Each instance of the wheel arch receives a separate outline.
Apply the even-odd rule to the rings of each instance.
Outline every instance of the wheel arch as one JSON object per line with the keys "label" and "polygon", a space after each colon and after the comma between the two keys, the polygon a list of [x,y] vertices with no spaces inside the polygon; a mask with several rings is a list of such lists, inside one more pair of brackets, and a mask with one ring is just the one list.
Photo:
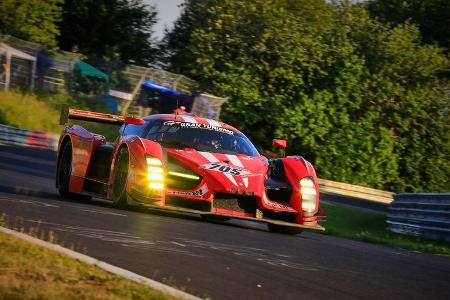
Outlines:
{"label": "wheel arch", "polygon": [[[125,141],[118,146],[116,152],[115,150],[111,161],[111,166],[109,179],[108,186],[107,199],[112,199],[112,186],[114,181],[116,170],[116,163],[118,159],[120,152],[125,148],[127,152],[130,157],[130,153],[129,146]],[[130,164],[131,159],[129,157],[129,162],[128,163]]]}

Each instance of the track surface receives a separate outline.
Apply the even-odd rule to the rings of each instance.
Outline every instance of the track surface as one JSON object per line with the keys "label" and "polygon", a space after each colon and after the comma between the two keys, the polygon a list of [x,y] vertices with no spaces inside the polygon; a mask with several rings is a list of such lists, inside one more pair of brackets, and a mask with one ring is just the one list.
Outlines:
{"label": "track surface", "polygon": [[309,232],[305,232],[298,236],[287,236],[270,233],[262,225],[249,222],[213,223],[204,221],[198,216],[139,210],[116,210],[104,201],[74,201],[62,200],[57,196],[53,181],[55,152],[4,146],[0,146],[0,212],[7,215],[6,226],[40,231],[43,235],[53,231],[59,242],[99,259],[140,274],[170,284],[199,296],[207,296],[213,299],[437,299],[450,299],[450,258],[442,257],[347,240]]}

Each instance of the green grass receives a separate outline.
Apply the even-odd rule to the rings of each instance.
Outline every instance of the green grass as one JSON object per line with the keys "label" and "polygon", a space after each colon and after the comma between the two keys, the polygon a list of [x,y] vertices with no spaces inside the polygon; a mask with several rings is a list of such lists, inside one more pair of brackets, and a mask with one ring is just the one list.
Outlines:
{"label": "green grass", "polygon": [[[65,104],[73,108],[109,113],[110,112],[106,105],[96,100],[95,97],[83,96],[70,96],[63,94],[39,94],[25,93],[18,91],[0,91],[0,124],[4,124],[21,128],[47,132],[60,133],[63,127],[59,123],[61,105]],[[78,124],[84,127],[89,131],[104,135],[108,141],[114,140],[118,132],[118,126],[114,125],[102,124],[90,122],[76,121],[70,121],[71,124]]]}
{"label": "green grass", "polygon": [[387,231],[386,217],[384,214],[368,212],[329,204],[320,204],[327,214],[327,221],[323,224],[326,229],[325,234],[363,241],[382,244],[390,246],[436,254],[446,255],[450,255],[450,243],[401,235]]}
{"label": "green grass", "polygon": [[110,299],[169,299],[170,297],[158,292],[115,275],[109,274],[94,266],[88,265],[54,252],[48,249],[36,246],[0,232],[0,299]]}
{"label": "green grass", "polygon": [[26,94],[18,92],[12,92],[0,91],[0,123],[17,127],[22,128],[59,133],[62,127],[59,124],[59,111],[53,106],[48,103],[39,100],[37,96],[32,94]]}

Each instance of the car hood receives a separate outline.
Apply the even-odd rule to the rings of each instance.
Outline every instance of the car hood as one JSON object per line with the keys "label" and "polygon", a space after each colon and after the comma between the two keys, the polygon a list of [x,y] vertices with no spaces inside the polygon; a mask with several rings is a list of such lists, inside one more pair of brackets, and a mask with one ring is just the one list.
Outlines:
{"label": "car hood", "polygon": [[268,162],[266,158],[262,156],[258,156],[254,157],[241,154],[233,155],[229,154],[206,152],[188,148],[184,149],[170,149],[166,149],[169,156],[190,169],[204,178],[208,187],[217,192],[226,192],[252,194],[258,194],[262,193],[268,167]]}

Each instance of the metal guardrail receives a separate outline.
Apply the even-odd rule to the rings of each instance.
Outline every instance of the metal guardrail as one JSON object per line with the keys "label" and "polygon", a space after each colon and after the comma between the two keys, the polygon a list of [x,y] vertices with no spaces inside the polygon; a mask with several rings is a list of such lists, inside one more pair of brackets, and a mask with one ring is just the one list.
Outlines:
{"label": "metal guardrail", "polygon": [[16,145],[36,148],[56,150],[57,149],[59,136],[55,134],[50,133],[18,128],[10,126],[0,124],[0,144]]}
{"label": "metal guardrail", "polygon": [[408,235],[446,241],[450,242],[450,193],[401,193],[394,195],[394,201],[389,208],[387,216],[387,222],[389,230],[393,232]]}
{"label": "metal guardrail", "polygon": [[386,191],[369,188],[361,186],[354,185],[322,179],[319,179],[320,192],[326,194],[332,194],[351,197],[379,203],[390,204],[392,203],[394,193]]}

